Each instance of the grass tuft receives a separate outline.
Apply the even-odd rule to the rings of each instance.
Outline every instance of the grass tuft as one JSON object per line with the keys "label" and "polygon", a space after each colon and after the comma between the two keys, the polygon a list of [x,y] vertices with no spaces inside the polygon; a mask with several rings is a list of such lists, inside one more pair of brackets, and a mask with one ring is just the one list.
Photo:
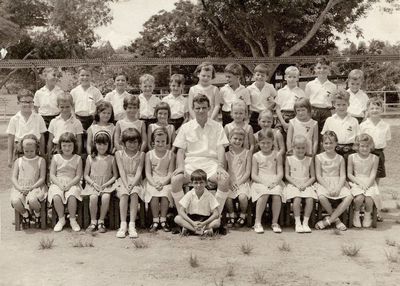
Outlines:
{"label": "grass tuft", "polygon": [[396,246],[397,244],[396,240],[389,238],[385,238],[385,241],[386,245],[391,246]]}
{"label": "grass tuft", "polygon": [[342,253],[347,256],[352,257],[353,257],[357,256],[361,248],[361,246],[356,243],[352,242],[354,243],[350,243],[344,244],[342,246]]}
{"label": "grass tuft", "polygon": [[227,266],[226,278],[227,277],[233,277],[235,276],[235,272],[234,265],[232,263],[228,263]]}
{"label": "grass tuft", "polygon": [[130,240],[132,241],[132,243],[136,249],[144,249],[149,247],[149,244],[145,241],[144,240],[139,238],[139,239]]}
{"label": "grass tuft", "polygon": [[391,194],[392,199],[394,200],[398,200],[399,196],[399,193],[397,191],[393,191]]}
{"label": "grass tuft", "polygon": [[91,240],[79,238],[79,239],[76,240],[72,242],[72,246],[76,248],[93,247],[94,247],[93,240]]}
{"label": "grass tuft", "polygon": [[52,249],[54,245],[54,240],[52,237],[51,239],[47,237],[42,237],[39,242],[39,250],[41,250]]}
{"label": "grass tuft", "polygon": [[281,251],[290,252],[291,250],[290,244],[285,241],[283,241],[278,247],[279,250]]}
{"label": "grass tuft", "polygon": [[223,286],[224,284],[224,278],[222,278],[218,281],[216,280],[218,279],[214,277],[214,285],[217,286]]}
{"label": "grass tuft", "polygon": [[266,280],[265,275],[264,271],[263,271],[259,269],[255,270],[254,269],[253,276],[252,274],[255,284],[267,284],[267,278]]}
{"label": "grass tuft", "polygon": [[199,266],[198,260],[197,256],[191,253],[190,257],[189,258],[189,263],[192,268],[195,268]]}
{"label": "grass tuft", "polygon": [[246,242],[241,244],[240,249],[242,253],[246,255],[250,255],[252,251],[254,248],[248,241]]}

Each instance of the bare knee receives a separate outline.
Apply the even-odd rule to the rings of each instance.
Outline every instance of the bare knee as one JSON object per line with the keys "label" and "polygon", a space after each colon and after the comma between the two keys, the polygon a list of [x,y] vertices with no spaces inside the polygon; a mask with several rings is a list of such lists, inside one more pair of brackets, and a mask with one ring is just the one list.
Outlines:
{"label": "bare knee", "polygon": [[181,225],[183,221],[183,219],[180,215],[176,215],[178,216],[175,216],[174,221],[176,224]]}

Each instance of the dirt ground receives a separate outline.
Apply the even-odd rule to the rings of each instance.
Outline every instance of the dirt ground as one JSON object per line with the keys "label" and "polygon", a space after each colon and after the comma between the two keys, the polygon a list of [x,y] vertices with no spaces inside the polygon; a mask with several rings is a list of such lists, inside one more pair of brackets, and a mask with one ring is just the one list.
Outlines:
{"label": "dirt ground", "polygon": [[[352,229],[337,235],[332,230],[314,231],[310,234],[296,234],[292,228],[284,228],[282,234],[274,234],[267,228],[264,234],[257,234],[250,229],[232,230],[226,235],[202,240],[198,237],[183,237],[160,231],[156,234],[151,234],[145,230],[140,233],[139,243],[148,247],[137,249],[131,239],[115,239],[115,231],[93,236],[83,233],[73,233],[68,227],[60,233],[30,229],[26,231],[15,232],[13,224],[13,211],[9,205],[10,171],[6,166],[6,140],[0,138],[0,174],[0,213],[1,217],[0,250],[0,285],[175,285],[363,285],[399,285],[400,277],[400,192],[398,188],[398,177],[400,173],[400,153],[397,148],[400,137],[400,127],[392,127],[393,137],[391,145],[386,149],[388,177],[381,182],[381,190],[387,212],[383,213],[385,221],[378,224],[378,229]],[[342,246],[351,244],[361,247],[358,255],[352,257],[342,254]],[[53,249],[39,250],[39,241],[44,238],[54,239]],[[78,242],[89,243],[94,247],[74,247]],[[242,252],[242,245],[252,251],[247,255]],[[285,242],[287,246],[285,251],[280,249]]]}

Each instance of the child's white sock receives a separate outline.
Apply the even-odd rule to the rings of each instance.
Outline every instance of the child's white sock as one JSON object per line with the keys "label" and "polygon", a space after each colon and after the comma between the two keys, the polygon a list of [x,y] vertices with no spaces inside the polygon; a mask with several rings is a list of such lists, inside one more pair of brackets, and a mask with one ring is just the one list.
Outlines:
{"label": "child's white sock", "polygon": [[120,224],[120,228],[125,229],[127,228],[127,222],[126,221],[122,221]]}
{"label": "child's white sock", "polygon": [[240,213],[240,217],[244,219],[246,218],[246,214]]}
{"label": "child's white sock", "polygon": [[303,225],[308,225],[309,217],[304,216],[303,219]]}
{"label": "child's white sock", "polygon": [[163,223],[161,222],[166,222],[166,217],[160,217],[160,222]]}
{"label": "child's white sock", "polygon": [[91,220],[91,224],[97,225],[97,220]]}
{"label": "child's white sock", "polygon": [[300,225],[301,223],[300,216],[295,216],[295,223],[296,225]]}
{"label": "child's white sock", "polygon": [[29,215],[28,211],[26,211],[20,215],[22,215],[22,217],[27,218],[29,217]]}
{"label": "child's white sock", "polygon": [[232,218],[236,217],[235,216],[235,213],[233,212],[231,213],[229,213],[228,216]]}
{"label": "child's white sock", "polygon": [[221,215],[227,198],[228,196],[228,192],[223,192],[218,189],[216,193],[215,197],[217,200],[219,204],[218,209],[220,215]]}
{"label": "child's white sock", "polygon": [[104,224],[104,220],[99,219],[98,222],[98,224]]}
{"label": "child's white sock", "polygon": [[159,218],[157,217],[158,218],[153,218],[153,223],[158,223],[159,222]]}
{"label": "child's white sock", "polygon": [[129,227],[135,227],[135,222],[129,222]]}

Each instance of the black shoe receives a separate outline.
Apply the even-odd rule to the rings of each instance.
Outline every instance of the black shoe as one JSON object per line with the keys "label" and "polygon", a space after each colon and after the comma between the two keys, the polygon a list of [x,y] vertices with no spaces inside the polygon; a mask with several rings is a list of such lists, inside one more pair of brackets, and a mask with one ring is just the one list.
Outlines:
{"label": "black shoe", "polygon": [[170,232],[171,230],[167,222],[165,221],[164,221],[160,223],[160,225],[164,232]]}
{"label": "black shoe", "polygon": [[227,233],[227,228],[223,226],[221,226],[219,227],[217,232],[221,235],[226,235]]}

